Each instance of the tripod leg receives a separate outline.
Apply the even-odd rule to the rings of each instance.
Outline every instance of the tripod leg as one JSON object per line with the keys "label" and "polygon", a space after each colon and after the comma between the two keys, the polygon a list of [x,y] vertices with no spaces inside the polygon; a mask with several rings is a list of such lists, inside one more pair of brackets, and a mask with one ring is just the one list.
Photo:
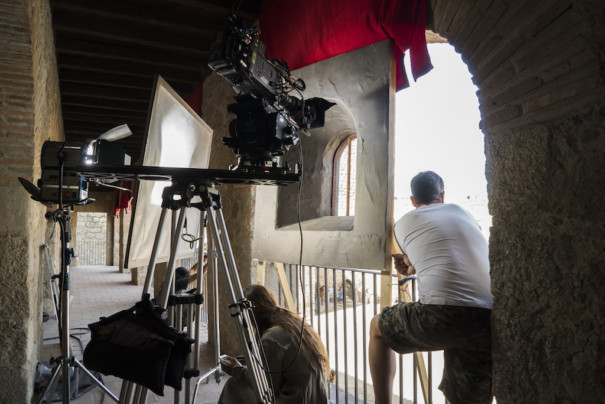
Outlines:
{"label": "tripod leg", "polygon": [[[195,404],[200,383],[205,380],[208,381],[210,376],[215,375],[216,382],[220,384],[221,378],[224,374],[219,363],[220,351],[220,338],[219,321],[218,298],[218,282],[217,259],[217,254],[215,253],[213,239],[212,237],[208,237],[208,274],[212,273],[212,285],[210,285],[214,325],[214,331],[213,336],[215,357],[214,358],[215,366],[199,377],[196,383],[191,404]],[[208,297],[204,300],[208,305]],[[199,360],[199,355],[196,359]]]}
{"label": "tripod leg", "polygon": [[[208,213],[209,223],[211,226],[213,240],[216,244],[216,248],[218,253],[219,262],[224,272],[231,297],[231,306],[232,312],[231,316],[235,319],[239,329],[240,340],[246,359],[246,363],[250,372],[256,390],[257,398],[264,403],[272,401],[272,392],[269,386],[266,375],[263,368],[264,359],[261,357],[256,338],[253,331],[250,327],[251,322],[248,314],[249,306],[245,304],[246,300],[243,295],[243,292],[225,226],[221,210],[209,208]],[[227,250],[223,249],[223,244],[226,246]]]}
{"label": "tripod leg", "polygon": [[215,322],[214,332],[215,354],[215,362],[218,366],[221,354],[220,343],[220,328],[218,327],[219,323],[218,292],[218,259],[213,240],[209,237],[208,244],[209,250],[212,254],[209,253],[208,257],[209,267],[209,271],[211,270],[213,274],[212,295],[213,298],[212,305]]}
{"label": "tripod leg", "polygon": [[96,384],[106,393],[110,396],[110,398],[116,402],[116,404],[120,400],[99,380],[81,363],[75,358],[74,359],[74,364],[87,374],[93,381]]}
{"label": "tripod leg", "polygon": [[53,371],[51,378],[46,388],[39,398],[37,404],[41,404],[45,402],[52,403],[52,395],[54,394],[58,380],[59,373],[61,372],[62,368],[60,364],[57,364]]}
{"label": "tripod leg", "polygon": [[156,263],[157,254],[166,216],[167,208],[162,208],[155,237],[147,273],[145,282],[143,290],[143,298],[147,293],[148,295],[150,290]]}
{"label": "tripod leg", "polygon": [[[244,309],[241,312],[239,320],[241,324],[240,329],[243,338],[250,347],[253,358],[247,358],[247,363],[253,363],[252,367],[253,371],[257,374],[259,387],[266,392],[268,388],[267,379],[263,370],[262,361],[258,345],[249,343],[256,340],[254,332],[250,326],[252,324],[249,317],[249,310]],[[233,254],[227,232],[222,210],[216,210],[217,227],[218,226],[221,243],[225,246],[226,259],[225,266],[229,269],[235,284],[233,288],[241,300],[244,298],[238,271],[237,271]],[[256,361],[251,361],[251,359],[256,359]]]}
{"label": "tripod leg", "polygon": [[124,381],[122,384],[119,403],[122,404],[129,404],[131,403],[134,385],[132,382]]}
{"label": "tripod leg", "polygon": [[[206,278],[204,274],[204,244],[205,236],[204,232],[205,214],[205,210],[201,209],[200,213],[199,238],[198,243],[198,267],[196,287],[197,293],[203,296],[204,286]],[[201,308],[201,303],[194,306],[191,304],[191,308],[195,307],[195,316],[194,321],[195,331],[195,340],[193,362],[193,369],[199,370],[200,336]]]}
{"label": "tripod leg", "polygon": [[162,301],[160,305],[164,310],[168,307],[169,292],[173,283],[174,274],[175,270],[176,252],[179,238],[180,239],[184,223],[185,217],[185,212],[186,208],[181,208],[177,226],[174,232],[174,241],[171,246],[171,251],[168,265],[167,272],[164,284],[165,291],[162,295]]}

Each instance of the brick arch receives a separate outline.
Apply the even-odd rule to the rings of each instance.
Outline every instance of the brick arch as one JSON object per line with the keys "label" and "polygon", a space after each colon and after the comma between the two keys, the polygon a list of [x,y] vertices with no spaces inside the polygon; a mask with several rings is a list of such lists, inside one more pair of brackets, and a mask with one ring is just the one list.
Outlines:
{"label": "brick arch", "polygon": [[574,7],[572,1],[546,2],[516,2],[488,1],[456,1],[430,0],[431,28],[449,41],[462,56],[473,76],[473,80],[479,89],[479,98],[482,117],[481,129],[497,130],[514,127],[557,117],[574,106],[581,106],[589,98],[598,99],[599,93],[591,76],[598,71],[598,66],[589,62],[594,59],[594,53],[586,40],[586,28],[582,21],[582,13]]}
{"label": "brick arch", "polygon": [[482,129],[485,135],[486,173],[493,225],[490,242],[492,285],[495,301],[493,313],[494,391],[499,403],[552,402],[605,402],[601,376],[605,370],[602,358],[602,343],[597,335],[605,335],[603,293],[605,282],[600,275],[605,247],[605,218],[600,209],[605,200],[605,175],[605,87],[604,82],[605,60],[604,7],[597,1],[477,1],[428,0],[429,28],[448,40],[462,56],[478,88]]}

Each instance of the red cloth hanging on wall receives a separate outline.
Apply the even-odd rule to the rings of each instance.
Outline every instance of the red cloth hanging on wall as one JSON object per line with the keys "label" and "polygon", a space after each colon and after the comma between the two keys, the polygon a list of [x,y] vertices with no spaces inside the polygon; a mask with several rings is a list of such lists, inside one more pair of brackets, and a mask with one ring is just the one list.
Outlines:
{"label": "red cloth hanging on wall", "polygon": [[119,186],[125,188],[130,189],[130,192],[125,190],[117,189],[114,192],[115,199],[115,203],[113,215],[118,218],[120,214],[123,211],[130,214],[132,207],[132,201],[134,194],[136,190],[136,181],[121,181]]}
{"label": "red cloth hanging on wall", "polygon": [[266,56],[270,59],[283,59],[292,70],[387,39],[393,39],[395,46],[395,57],[397,64],[397,89],[406,88],[407,80],[403,66],[403,56],[408,49],[410,50],[412,73],[415,80],[432,69],[425,38],[426,22],[426,0],[291,0],[287,1],[273,0],[262,10],[259,21],[261,32],[261,40],[266,44]]}
{"label": "red cloth hanging on wall", "polygon": [[200,116],[202,115],[202,102],[203,86],[203,82],[196,86],[196,87],[189,96],[185,100],[190,107]]}

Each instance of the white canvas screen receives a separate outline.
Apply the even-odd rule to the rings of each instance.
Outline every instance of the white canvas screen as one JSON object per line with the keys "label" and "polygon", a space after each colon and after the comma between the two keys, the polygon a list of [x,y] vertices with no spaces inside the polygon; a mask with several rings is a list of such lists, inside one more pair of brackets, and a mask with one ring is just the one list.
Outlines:
{"label": "white canvas screen", "polygon": [[[148,124],[148,130],[143,161],[144,166],[174,167],[181,168],[208,168],[212,136],[212,130],[174,90],[162,78],[158,77]],[[139,183],[134,205],[134,213],[131,223],[128,263],[129,268],[148,264],[151,254],[161,212],[162,191],[170,182],[144,180]],[[168,211],[158,250],[156,262],[167,262],[169,257],[172,211]],[[198,209],[187,209],[186,229],[182,232],[198,236],[200,215]],[[186,258],[194,255],[194,251],[186,242],[179,240],[177,251],[177,258]]]}

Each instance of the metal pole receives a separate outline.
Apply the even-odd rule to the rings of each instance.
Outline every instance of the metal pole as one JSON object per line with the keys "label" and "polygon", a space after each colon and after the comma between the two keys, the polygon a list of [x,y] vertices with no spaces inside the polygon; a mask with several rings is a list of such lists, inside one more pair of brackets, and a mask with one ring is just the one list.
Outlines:
{"label": "metal pole", "polygon": [[146,276],[146,278],[143,290],[143,296],[149,293],[150,289],[156,262],[157,254],[159,248],[159,244],[164,225],[166,214],[167,208],[162,208],[155,237],[151,255]]}

